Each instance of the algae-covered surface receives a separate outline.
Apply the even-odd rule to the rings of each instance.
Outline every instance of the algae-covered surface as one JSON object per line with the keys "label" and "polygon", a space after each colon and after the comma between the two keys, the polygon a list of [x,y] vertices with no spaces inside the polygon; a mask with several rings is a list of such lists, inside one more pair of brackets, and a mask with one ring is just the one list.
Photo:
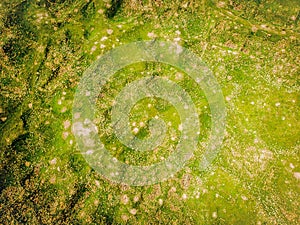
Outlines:
{"label": "algae-covered surface", "polygon": [[[300,2],[296,0],[232,0],[228,1],[206,0],[183,1],[123,0],[5,0],[0,2],[0,158],[0,224],[300,224],[300,218],[300,66]],[[148,121],[157,115],[169,125],[163,144],[152,152],[139,152],[125,146],[115,137],[110,123],[113,102],[117,95],[129,83],[147,76],[168,78],[182,87],[189,93],[197,110],[200,123],[200,134],[197,147],[193,156],[179,172],[169,179],[150,185],[132,186],[111,181],[92,168],[82,155],[72,132],[73,102],[79,82],[87,68],[103,55],[113,49],[133,42],[156,40],[175,43],[198,55],[213,73],[223,92],[227,112],[225,137],[217,156],[209,167],[203,171],[198,167],[212,125],[210,108],[204,93],[186,73],[168,65],[152,62],[137,63],[120,70],[110,78],[99,94],[96,104],[96,121],[99,138],[116,159],[130,165],[147,165],[167,159],[180,134],[180,117],[171,103],[160,98],[146,98],[138,102],[132,109],[129,116],[132,133],[141,139],[150,135]]]}

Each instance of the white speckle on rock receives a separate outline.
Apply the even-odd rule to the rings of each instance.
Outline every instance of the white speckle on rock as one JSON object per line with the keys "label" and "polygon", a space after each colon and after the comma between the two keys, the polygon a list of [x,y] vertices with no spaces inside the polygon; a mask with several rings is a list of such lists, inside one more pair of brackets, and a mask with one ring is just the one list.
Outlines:
{"label": "white speckle on rock", "polygon": [[163,200],[161,199],[158,200],[159,205],[163,205]]}
{"label": "white speckle on rock", "polygon": [[183,130],[183,127],[181,123],[178,127],[178,130],[181,131]]}
{"label": "white speckle on rock", "polygon": [[113,32],[113,30],[111,29],[107,29],[107,34],[111,35]]}
{"label": "white speckle on rock", "polygon": [[91,53],[93,53],[97,48],[97,46],[93,46],[91,49]]}
{"label": "white speckle on rock", "polygon": [[133,130],[133,131],[136,135],[139,131],[139,130],[136,126]]}
{"label": "white speckle on rock", "polygon": [[137,211],[137,209],[133,208],[132,210],[131,208],[129,212],[131,213],[129,214],[136,215]]}
{"label": "white speckle on rock", "polygon": [[78,112],[74,114],[74,118],[76,119],[80,118],[81,114],[81,113]]}
{"label": "white speckle on rock", "polygon": [[243,195],[242,195],[241,198],[245,201],[249,199],[245,196]]}
{"label": "white speckle on rock", "polygon": [[123,221],[126,221],[130,218],[125,214],[123,214],[121,217]]}
{"label": "white speckle on rock", "polygon": [[55,158],[51,160],[50,163],[51,165],[55,165],[57,163],[57,159]]}
{"label": "white speckle on rock", "polygon": [[94,154],[93,153],[94,151],[93,150],[89,150],[85,153],[88,155]]}
{"label": "white speckle on rock", "polygon": [[171,187],[170,192],[176,192],[176,187]]}
{"label": "white speckle on rock", "polygon": [[146,35],[150,38],[155,38],[156,36],[157,35],[153,32],[150,32]]}
{"label": "white speckle on rock", "polygon": [[139,200],[139,196],[135,196],[133,200],[134,202],[138,202]]}
{"label": "white speckle on rock", "polygon": [[125,194],[126,195],[122,195],[121,198],[121,203],[125,205],[129,202],[129,197]]}
{"label": "white speckle on rock", "polygon": [[56,182],[56,177],[54,176],[53,175],[50,179],[50,183],[53,184]]}
{"label": "white speckle on rock", "polygon": [[176,45],[176,53],[179,54],[182,52],[183,52],[183,48],[179,45]]}
{"label": "white speckle on rock", "polygon": [[294,175],[294,177],[298,180],[300,180],[300,172],[295,172]]}
{"label": "white speckle on rock", "polygon": [[183,78],[183,74],[179,72],[178,71],[175,75],[175,79],[178,80],[182,80]]}
{"label": "white speckle on rock", "polygon": [[99,9],[97,12],[100,14],[103,14],[104,12],[104,10],[103,9]]}
{"label": "white speckle on rock", "polygon": [[62,135],[63,139],[66,140],[69,134],[69,132],[63,132]]}
{"label": "white speckle on rock", "polygon": [[267,25],[263,24],[260,26],[264,29],[267,28]]}
{"label": "white speckle on rock", "polygon": [[105,36],[101,38],[101,41],[104,41],[108,39],[109,38]]}
{"label": "white speckle on rock", "polygon": [[201,79],[198,77],[197,76],[196,81],[197,83],[201,83],[202,79]]}
{"label": "white speckle on rock", "polygon": [[213,218],[217,218],[217,212],[213,212],[212,215]]}
{"label": "white speckle on rock", "polygon": [[67,107],[63,107],[61,110],[61,113],[63,113],[67,111]]}

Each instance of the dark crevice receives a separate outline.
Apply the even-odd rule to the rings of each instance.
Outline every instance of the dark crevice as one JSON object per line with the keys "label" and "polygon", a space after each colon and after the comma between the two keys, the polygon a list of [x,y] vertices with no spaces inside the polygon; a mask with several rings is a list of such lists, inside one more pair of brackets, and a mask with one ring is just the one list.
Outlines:
{"label": "dark crevice", "polygon": [[93,17],[95,15],[96,11],[95,5],[93,1],[91,1],[89,2],[83,6],[82,10],[81,8],[81,13],[83,17],[84,20],[89,19]]}
{"label": "dark crevice", "polygon": [[112,19],[117,13],[120,9],[123,2],[123,0],[112,0],[111,3],[111,7],[106,10],[106,14],[107,18]]}
{"label": "dark crevice", "polygon": [[58,75],[60,70],[60,66],[58,66],[55,70],[54,69],[52,73],[46,82],[42,87],[43,88],[44,88],[56,78],[57,78]]}
{"label": "dark crevice", "polygon": [[22,114],[21,117],[20,117],[23,123],[23,126],[24,130],[28,130],[29,129],[29,125],[28,120],[30,116],[31,110],[28,110]]}
{"label": "dark crevice", "polygon": [[16,153],[24,151],[26,151],[26,148],[25,150],[24,145],[26,141],[30,136],[30,133],[27,132],[27,133],[19,135],[16,139],[12,142],[11,147],[13,149],[17,152]]}
{"label": "dark crevice", "polygon": [[61,220],[58,222],[63,222],[63,223],[68,221],[71,217],[74,212],[76,206],[80,200],[84,195],[88,189],[87,188],[85,184],[78,184],[76,188],[75,187],[76,191],[70,198],[70,200],[67,207],[61,212],[62,216]]}
{"label": "dark crevice", "polygon": [[16,64],[20,63],[25,55],[28,54],[29,50],[29,49],[22,40],[18,39],[11,39],[2,47],[4,52],[7,56],[12,64]]}
{"label": "dark crevice", "polygon": [[17,26],[21,23],[23,22],[23,15],[25,10],[27,9],[28,5],[27,1],[23,1],[12,10],[9,12],[7,16],[4,20],[4,26],[7,28],[9,28],[13,26]]}
{"label": "dark crevice", "polygon": [[32,176],[33,178],[34,172],[33,168],[32,170],[23,177],[20,181],[21,184],[24,188],[26,185],[26,181],[31,179]]}

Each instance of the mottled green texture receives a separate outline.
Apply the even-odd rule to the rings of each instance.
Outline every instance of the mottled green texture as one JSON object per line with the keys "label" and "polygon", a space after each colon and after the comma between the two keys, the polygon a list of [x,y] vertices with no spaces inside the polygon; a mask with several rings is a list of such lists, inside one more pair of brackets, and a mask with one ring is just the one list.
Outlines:
{"label": "mottled green texture", "polygon": [[[300,38],[299,14],[300,4],[298,0],[258,0],[254,1],[236,0],[219,2],[214,0],[173,1],[113,1],[112,9],[109,1],[61,0],[47,0],[33,1],[5,0],[0,3],[0,151],[0,224],[9,224],[295,224],[299,223],[300,138],[300,96],[299,92]],[[84,71],[96,58],[116,46],[138,40],[152,40],[174,41],[199,55],[208,65],[214,73],[223,90],[227,109],[227,133],[220,153],[211,168],[204,173],[199,170],[199,158],[205,146],[200,144],[195,156],[185,168],[172,179],[166,182],[144,187],[131,187],[114,184],[104,179],[91,169],[79,152],[71,132],[72,109],[73,97],[78,83]],[[165,65],[150,63],[140,63],[124,69],[115,75],[99,95],[99,118],[97,122],[100,137],[119,160],[133,164],[146,164],[168,156],[171,142],[152,154],[143,155],[125,147],[111,136],[110,121],[110,112],[113,99],[127,83],[144,76],[165,76],[176,82],[188,91],[198,109],[201,126],[201,140],[207,138],[210,126],[210,112],[203,92],[182,72]],[[173,123],[170,135],[178,136],[178,115],[170,104],[160,99],[145,99],[133,107],[131,121],[139,123],[158,114]],[[147,125],[138,135],[142,137],[148,135]],[[154,106],[145,113],[148,103]]]}

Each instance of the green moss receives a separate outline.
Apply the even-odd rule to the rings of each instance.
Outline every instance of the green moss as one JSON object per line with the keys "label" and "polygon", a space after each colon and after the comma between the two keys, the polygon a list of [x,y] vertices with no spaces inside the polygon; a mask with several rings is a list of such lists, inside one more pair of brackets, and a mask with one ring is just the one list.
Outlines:
{"label": "green moss", "polygon": [[[37,2],[23,1],[5,1],[0,4],[1,26],[0,43],[0,159],[0,223],[55,224],[296,224],[299,220],[299,156],[299,139],[300,135],[299,116],[299,1],[263,0],[250,2],[245,0],[231,1],[111,1],[108,6],[105,1],[46,1],[42,0]],[[200,171],[199,162],[205,149],[203,144],[209,136],[212,121],[209,106],[203,91],[183,72],[170,66],[157,63],[137,63],[118,71],[99,93],[96,115],[100,138],[112,155],[121,161],[136,165],[149,165],[169,156],[178,140],[171,142],[169,137],[181,135],[178,129],[180,121],[179,115],[171,104],[159,98],[147,98],[137,103],[130,112],[130,124],[144,122],[137,135],[141,140],[149,135],[148,123],[155,115],[172,124],[168,129],[167,138],[156,152],[137,152],[123,145],[114,134],[110,125],[112,102],[125,85],[144,76],[163,76],[177,83],[189,93],[197,109],[200,122],[200,132],[199,144],[194,156],[184,169],[169,180],[152,186],[134,187],[112,183],[95,172],[84,159],[76,145],[71,129],[73,97],[84,70],[100,56],[117,46],[139,40],[149,40],[154,35],[159,40],[176,41],[201,57],[210,67],[221,86],[225,97],[228,116],[226,136],[218,157],[207,171]],[[123,202],[124,195],[128,196],[128,202]],[[148,109],[148,103],[154,106]]]}

